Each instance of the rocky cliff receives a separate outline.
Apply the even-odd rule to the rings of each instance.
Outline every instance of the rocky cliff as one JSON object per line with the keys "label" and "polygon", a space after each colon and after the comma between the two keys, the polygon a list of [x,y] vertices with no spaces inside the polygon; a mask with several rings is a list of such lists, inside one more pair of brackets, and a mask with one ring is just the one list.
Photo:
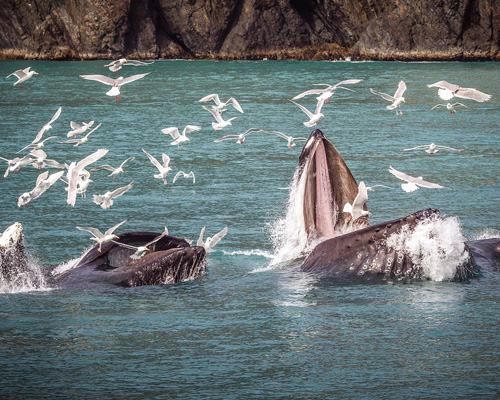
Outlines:
{"label": "rocky cliff", "polygon": [[471,60],[500,60],[500,0],[52,0],[0,0],[0,58],[75,59],[130,57],[135,58],[187,58],[256,59],[266,57],[270,59],[338,59],[349,57],[353,59],[410,60],[426,59]]}

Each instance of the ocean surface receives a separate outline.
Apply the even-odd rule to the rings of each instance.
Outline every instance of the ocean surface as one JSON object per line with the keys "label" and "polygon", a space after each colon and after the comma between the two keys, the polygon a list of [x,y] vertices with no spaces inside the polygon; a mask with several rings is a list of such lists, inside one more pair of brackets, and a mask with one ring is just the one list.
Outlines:
{"label": "ocean surface", "polygon": [[[57,135],[42,148],[51,159],[67,163],[80,160],[102,147],[110,152],[93,166],[105,164],[117,166],[128,157],[136,157],[114,181],[106,171],[94,171],[86,199],[78,197],[74,207],[67,205],[63,182],[58,182],[27,207],[17,207],[18,196],[34,187],[39,171],[30,165],[0,180],[0,232],[18,220],[24,227],[25,243],[33,265],[43,268],[79,257],[92,244],[88,233],[77,230],[76,226],[92,226],[103,231],[125,219],[120,231],[148,230],[161,232],[166,225],[170,234],[196,241],[203,225],[209,237],[228,225],[228,234],[208,256],[208,273],[196,281],[156,287],[63,289],[0,288],[0,399],[175,399],[325,399],[329,398],[356,399],[496,399],[500,397],[500,269],[482,269],[480,276],[467,282],[429,281],[349,284],[316,278],[299,271],[300,260],[287,260],[288,229],[284,229],[290,187],[302,147],[301,142],[290,150],[279,136],[252,132],[241,145],[229,140],[214,144],[214,139],[256,128],[281,131],[289,135],[307,137],[314,128],[320,128],[340,152],[357,181],[390,186],[369,192],[370,223],[375,224],[433,206],[457,221],[457,234],[470,240],[500,236],[500,63],[296,62],[157,61],[146,67],[125,66],[117,75],[109,72],[105,60],[74,62],[0,61],[0,156],[10,159],[30,142],[60,106],[63,112],[46,136]],[[325,117],[313,128],[305,128],[306,115],[288,100],[319,83],[333,84],[351,78],[363,79],[349,91],[338,89],[322,110]],[[459,107],[453,116],[444,108],[430,109],[442,101],[428,84],[442,80],[477,89],[494,96],[486,103],[455,99],[470,108]],[[222,100],[235,97],[245,112],[241,114],[229,105],[223,118],[237,117],[232,125],[217,132],[210,126],[214,118],[202,108],[199,98],[217,92]],[[83,74],[129,76],[150,71],[146,77],[122,87],[120,100],[104,95],[111,87],[78,77]],[[409,195],[400,189],[401,182],[388,172],[389,166],[447,187],[443,190],[420,189]],[[63,143],[72,121],[80,123],[92,120],[102,124],[81,147]],[[369,88],[393,95],[400,79],[408,84],[401,116],[385,108],[390,103],[369,92]],[[201,126],[203,130],[188,134],[191,140],[180,151],[160,129],[175,126],[182,130],[187,124]],[[134,187],[105,211],[92,202],[92,196],[134,182]],[[171,157],[167,186],[152,176],[157,172],[141,149],[160,159],[163,152]],[[440,151],[434,155],[404,149],[432,142],[464,151]],[[10,72],[30,66],[39,73],[18,88]],[[178,170],[195,172],[197,183],[181,178],[172,185],[172,178]],[[298,101],[313,111],[316,101],[312,95]],[[7,164],[0,160],[2,177]]]}

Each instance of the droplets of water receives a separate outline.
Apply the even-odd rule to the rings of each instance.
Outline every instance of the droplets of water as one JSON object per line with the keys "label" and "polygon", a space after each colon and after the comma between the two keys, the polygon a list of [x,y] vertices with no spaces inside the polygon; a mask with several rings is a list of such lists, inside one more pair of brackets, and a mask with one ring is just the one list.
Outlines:
{"label": "droplets of water", "polygon": [[387,240],[387,245],[395,250],[400,254],[405,254],[410,258],[414,265],[421,266],[424,276],[434,281],[444,281],[453,279],[457,271],[457,267],[466,262],[469,256],[465,249],[465,239],[462,233],[458,219],[453,217],[441,218],[430,218],[419,223],[415,226],[404,225],[400,231],[389,236]]}
{"label": "droplets of water", "polygon": [[36,259],[25,254],[23,245],[15,245],[0,251],[0,293],[18,293],[36,290],[46,290],[46,284],[40,268]]}

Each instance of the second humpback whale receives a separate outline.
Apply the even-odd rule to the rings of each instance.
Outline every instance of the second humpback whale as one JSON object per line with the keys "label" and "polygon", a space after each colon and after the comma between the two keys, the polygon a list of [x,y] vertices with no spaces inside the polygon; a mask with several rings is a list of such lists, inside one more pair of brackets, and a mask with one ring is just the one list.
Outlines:
{"label": "second humpback whale", "polygon": [[[446,230],[450,222],[435,209],[422,210],[410,215],[372,226],[365,215],[353,221],[348,213],[342,211],[345,204],[353,202],[358,193],[358,185],[347,165],[335,147],[320,130],[315,130],[311,134],[303,149],[299,159],[298,176],[299,187],[304,189],[297,195],[302,196],[302,212],[303,224],[309,243],[318,243],[308,255],[300,268],[322,277],[380,279],[402,279],[409,278],[442,280],[449,279],[469,279],[477,274],[475,253],[483,265],[494,265],[500,251],[500,239],[491,239],[486,242],[466,242],[460,234],[450,240],[442,231]],[[430,271],[426,268],[429,263],[443,264],[442,269]],[[439,240],[440,234],[448,240],[446,249]]]}

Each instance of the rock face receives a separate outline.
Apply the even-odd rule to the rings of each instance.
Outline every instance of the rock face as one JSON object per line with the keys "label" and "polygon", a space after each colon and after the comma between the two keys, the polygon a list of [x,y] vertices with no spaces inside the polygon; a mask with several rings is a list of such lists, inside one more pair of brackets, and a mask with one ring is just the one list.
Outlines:
{"label": "rock face", "polygon": [[257,59],[265,57],[272,59],[336,59],[349,57],[353,59],[412,60],[424,59],[473,60],[500,60],[500,0],[349,0],[83,0],[0,0],[0,58],[76,59],[129,57],[134,58],[186,58]]}

